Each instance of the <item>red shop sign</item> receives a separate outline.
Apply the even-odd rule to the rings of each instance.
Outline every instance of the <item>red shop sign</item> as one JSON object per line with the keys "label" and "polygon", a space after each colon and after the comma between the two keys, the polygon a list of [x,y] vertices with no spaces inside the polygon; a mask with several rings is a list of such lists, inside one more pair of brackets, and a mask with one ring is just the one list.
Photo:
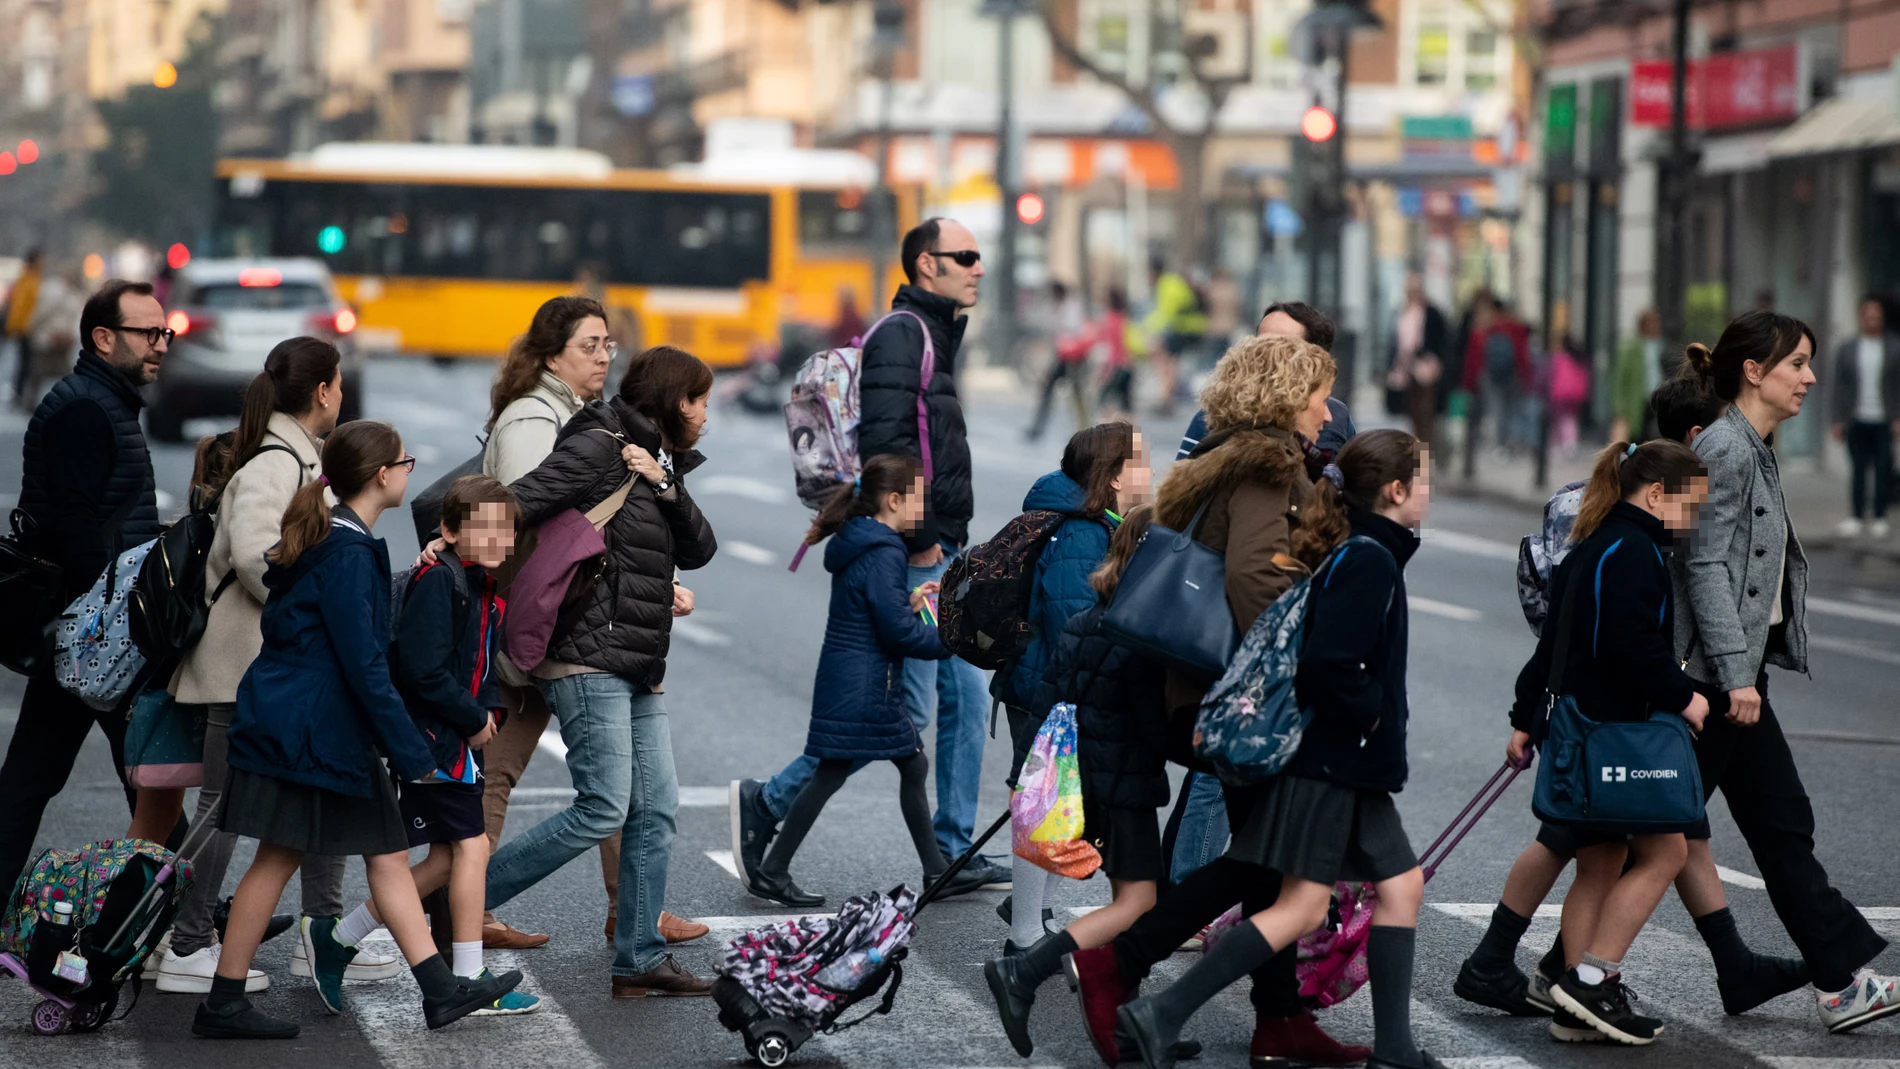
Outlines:
{"label": "red shop sign", "polygon": [[[1792,119],[1799,115],[1798,61],[1795,45],[1727,53],[1690,61],[1685,82],[1686,121],[1691,129],[1714,130]],[[1631,123],[1641,126],[1667,127],[1671,121],[1672,62],[1666,60],[1631,62]]]}

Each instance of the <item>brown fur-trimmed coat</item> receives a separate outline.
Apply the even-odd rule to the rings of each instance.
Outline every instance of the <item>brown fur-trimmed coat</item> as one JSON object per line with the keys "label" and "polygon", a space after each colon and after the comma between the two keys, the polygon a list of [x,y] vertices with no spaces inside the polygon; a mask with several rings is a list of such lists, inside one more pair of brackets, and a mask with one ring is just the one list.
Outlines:
{"label": "brown fur-trimmed coat", "polygon": [[[1238,631],[1244,634],[1260,614],[1304,572],[1291,556],[1291,534],[1301,508],[1314,492],[1299,447],[1291,435],[1274,428],[1242,430],[1203,455],[1176,463],[1158,490],[1154,515],[1157,524],[1184,531],[1203,502],[1210,503],[1207,515],[1195,533],[1196,541],[1225,554],[1225,594]],[[1166,701],[1171,712],[1190,717],[1213,680],[1170,671]]]}

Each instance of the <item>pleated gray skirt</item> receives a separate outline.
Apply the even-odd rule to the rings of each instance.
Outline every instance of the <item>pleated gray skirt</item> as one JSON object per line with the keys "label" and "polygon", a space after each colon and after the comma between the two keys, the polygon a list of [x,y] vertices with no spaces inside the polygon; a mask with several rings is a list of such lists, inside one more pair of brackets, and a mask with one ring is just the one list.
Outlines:
{"label": "pleated gray skirt", "polygon": [[1357,790],[1318,780],[1283,775],[1249,791],[1252,806],[1244,824],[1235,830],[1226,856],[1318,883],[1377,882],[1400,875],[1418,864],[1391,795],[1383,791]]}

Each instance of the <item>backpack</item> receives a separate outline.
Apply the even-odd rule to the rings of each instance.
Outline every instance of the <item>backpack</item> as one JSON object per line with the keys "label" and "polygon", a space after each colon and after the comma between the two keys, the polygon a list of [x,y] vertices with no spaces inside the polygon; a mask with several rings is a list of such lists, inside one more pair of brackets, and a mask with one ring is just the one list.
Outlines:
{"label": "backpack", "polygon": [[1541,533],[1524,536],[1520,543],[1517,571],[1517,584],[1521,607],[1533,634],[1540,635],[1548,614],[1550,577],[1571,549],[1569,537],[1580,508],[1585,481],[1569,483],[1550,498],[1544,509]]}
{"label": "backpack", "polygon": [[803,917],[771,924],[743,934],[728,942],[719,971],[741,985],[766,1013],[818,1031],[831,1028],[847,1007],[877,991],[889,973],[897,973],[881,1012],[888,1012],[901,977],[901,965],[914,931],[917,895],[900,886],[888,894],[872,892],[847,898],[836,917]]}
{"label": "backpack", "polygon": [[136,578],[156,543],[156,538],[117,555],[88,592],[72,602],[54,623],[53,669],[59,684],[93,710],[113,711],[146,673],[148,660],[131,636],[128,602]]}
{"label": "backpack", "polygon": [[440,534],[443,500],[452,484],[464,476],[482,474],[486,450],[486,440],[483,439],[483,448],[428,485],[410,501],[411,518],[417,535],[419,545],[426,546]]}
{"label": "backpack", "polygon": [[395,646],[395,639],[407,600],[417,582],[424,573],[440,565],[448,568],[453,583],[454,614],[457,625],[456,637],[458,641],[466,626],[471,597],[465,570],[458,563],[452,566],[439,562],[400,570],[392,573],[390,582],[391,596],[390,614],[391,628],[391,648]]}
{"label": "backpack", "polygon": [[[195,502],[191,511],[160,534],[153,549],[140,568],[128,598],[129,626],[132,639],[148,661],[160,665],[173,664],[197,644],[206,626],[210,609],[238,577],[235,569],[228,570],[207,599],[207,562],[215,535],[219,498],[206,502]],[[290,447],[280,444],[264,444],[252,455],[251,460],[266,452],[285,452],[297,460],[298,484],[301,489],[304,473],[302,461]]]}
{"label": "backpack", "polygon": [[1313,710],[1300,708],[1295,687],[1313,578],[1337,563],[1349,547],[1359,543],[1387,553],[1375,540],[1357,534],[1347,539],[1314,574],[1299,579],[1260,614],[1241,642],[1225,673],[1202,700],[1192,737],[1196,754],[1213,765],[1221,781],[1241,786],[1259,783],[1279,773],[1297,754]]}
{"label": "backpack", "polygon": [[858,449],[858,433],[860,418],[860,384],[864,344],[881,326],[903,315],[916,320],[923,335],[923,349],[917,405],[919,444],[926,484],[933,479],[928,420],[927,396],[935,371],[936,356],[929,327],[915,312],[895,311],[876,320],[856,342],[859,347],[833,348],[815,354],[806,360],[793,380],[791,400],[784,407],[798,496],[807,506],[817,510],[840,484],[854,482],[863,471]]}
{"label": "backpack", "polygon": [[1034,633],[1028,618],[1038,560],[1055,533],[1073,515],[1049,510],[1030,510],[1011,520],[996,536],[954,559],[942,577],[938,608],[940,637],[947,650],[985,670],[1000,669],[1022,655]]}
{"label": "backpack", "polygon": [[24,675],[33,675],[45,662],[51,651],[50,625],[62,609],[61,584],[64,569],[40,555],[34,547],[36,523],[28,513],[17,508],[11,511],[12,532],[0,536],[0,603],[8,607],[0,616],[0,665]]}

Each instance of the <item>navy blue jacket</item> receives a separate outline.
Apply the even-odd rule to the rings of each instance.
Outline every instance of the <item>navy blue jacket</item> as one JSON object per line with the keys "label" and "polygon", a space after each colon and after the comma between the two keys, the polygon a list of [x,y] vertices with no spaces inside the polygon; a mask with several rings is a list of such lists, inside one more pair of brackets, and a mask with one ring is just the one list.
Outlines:
{"label": "navy blue jacket", "polygon": [[996,695],[1007,704],[1026,709],[1038,718],[1046,714],[1049,706],[1039,705],[1034,695],[1051,658],[1054,647],[1069,619],[1095,604],[1097,597],[1088,578],[1107,553],[1113,522],[1106,517],[1085,517],[1080,514],[1086,495],[1084,488],[1059,470],[1041,477],[1024,497],[1022,511],[1045,510],[1078,514],[1057,528],[1038,559],[1030,595],[1028,619],[1032,636],[1021,657],[1005,672],[997,673]]}
{"label": "navy blue jacket", "polygon": [[861,516],[849,520],[827,543],[823,566],[833,575],[829,616],[816,677],[806,754],[818,759],[895,759],[921,750],[921,740],[904,706],[903,663],[906,658],[941,660],[949,656],[934,629],[910,610],[907,580],[908,550],[902,537],[879,521]]}
{"label": "navy blue jacket", "polygon": [[352,511],[337,505],[328,536],[303,552],[289,569],[272,563],[263,580],[270,592],[260,618],[264,646],[240,685],[228,739],[229,765],[255,774],[359,797],[372,797],[372,777],[384,774],[377,759],[379,752],[405,781],[429,777],[437,765],[391,680],[386,652],[390,635],[389,559],[385,541],[372,537]]}
{"label": "navy blue jacket", "polygon": [[[1351,419],[1347,405],[1340,399],[1329,397],[1327,403],[1331,419],[1321,430],[1315,443],[1315,447],[1334,455],[1357,431]],[[1205,410],[1197,411],[1185,433],[1176,456],[1177,460],[1186,459],[1207,433]]]}
{"label": "navy blue jacket", "polygon": [[899,316],[872,334],[862,351],[858,445],[862,459],[895,453],[921,459],[917,408],[925,328],[931,338],[936,361],[925,399],[933,477],[928,488],[924,523],[904,538],[914,553],[941,544],[958,547],[965,545],[974,508],[972,467],[967,428],[956,385],[956,360],[968,319],[952,299],[906,284],[898,289],[891,305],[892,311],[911,311],[924,322],[924,329],[910,316]]}
{"label": "navy blue jacket", "polygon": [[1053,650],[1035,707],[1042,716],[1057,702],[1071,702],[1077,708],[1079,762],[1084,795],[1088,806],[1152,809],[1168,804],[1170,789],[1165,767],[1169,748],[1169,720],[1165,706],[1165,669],[1103,636],[1099,625],[1107,607],[1099,602],[1069,619]]}
{"label": "navy blue jacket", "polygon": [[[468,779],[465,763],[478,760],[462,741],[483,731],[489,712],[505,708],[492,669],[493,653],[502,648],[505,603],[496,596],[494,579],[478,564],[464,564],[450,550],[442,552],[436,565],[422,568],[406,597],[390,649],[390,674],[415,724],[427,741],[437,767],[451,779]],[[463,567],[467,585],[467,604],[457,611],[452,568]]]}
{"label": "navy blue jacket", "polygon": [[1393,521],[1370,512],[1350,508],[1351,533],[1373,539],[1379,546],[1350,543],[1334,554],[1312,578],[1296,692],[1302,706],[1314,710],[1312,722],[1286,774],[1325,781],[1353,789],[1399,792],[1408,778],[1406,746],[1409,716],[1406,685],[1409,615],[1403,569],[1420,544],[1415,534]]}
{"label": "navy blue jacket", "polygon": [[1511,721],[1514,728],[1535,734],[1545,708],[1551,658],[1572,576],[1583,569],[1562,689],[1575,698],[1580,713],[1596,721],[1642,721],[1656,711],[1681,712],[1691,700],[1693,685],[1675,654],[1671,582],[1662,550],[1671,540],[1661,520],[1628,502],[1617,502],[1603,522],[1559,564],[1549,583],[1549,613],[1535,651],[1518,676]]}
{"label": "navy blue jacket", "polygon": [[[56,383],[36,408],[23,441],[23,467],[19,507],[36,522],[33,550],[63,567],[62,585],[69,599],[89,590],[116,553],[154,538],[163,530],[157,513],[153,467],[140,423],[143,398],[124,374],[95,354],[82,351],[73,372]],[[122,526],[109,530],[109,520],[130,500],[130,509]]]}

